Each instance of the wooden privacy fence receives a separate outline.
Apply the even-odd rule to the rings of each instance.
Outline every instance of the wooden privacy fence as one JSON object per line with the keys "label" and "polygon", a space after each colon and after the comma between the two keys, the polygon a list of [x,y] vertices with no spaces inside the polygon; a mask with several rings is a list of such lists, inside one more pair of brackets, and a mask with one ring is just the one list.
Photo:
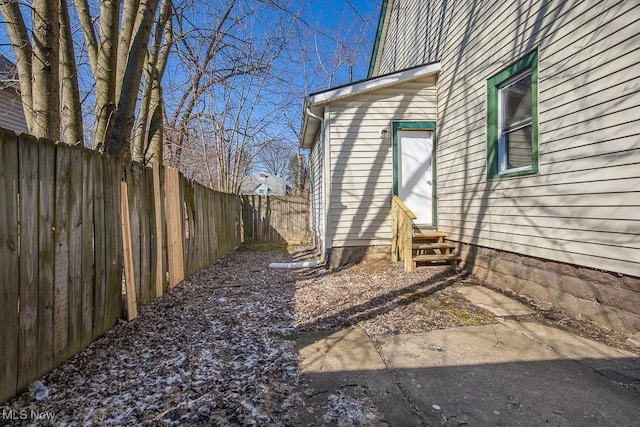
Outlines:
{"label": "wooden privacy fence", "polygon": [[0,401],[4,401],[29,383],[83,348],[114,325],[121,312],[122,246],[120,236],[119,174],[113,161],[107,156],[99,156],[83,148],[54,144],[23,135],[0,132],[0,199],[3,205],[0,209],[0,323]]}
{"label": "wooden privacy fence", "polygon": [[307,242],[309,237],[309,204],[307,198],[291,196],[269,196],[243,195],[242,200],[243,234],[245,242]]}
{"label": "wooden privacy fence", "polygon": [[240,244],[241,203],[239,197],[213,191],[185,178],[175,169],[158,166],[150,168],[135,164],[126,170],[126,182],[121,181],[122,173],[113,158],[82,147],[57,144],[0,130],[0,298],[0,403],[11,397],[34,380],[82,349],[113,326],[122,312],[123,282],[128,290],[126,297],[128,317],[136,316],[137,302],[146,302],[161,295],[168,285],[173,286],[189,275],[212,264],[220,256]]}
{"label": "wooden privacy fence", "polygon": [[241,242],[241,199],[236,195],[214,191],[198,183],[188,180],[180,174],[182,194],[181,203],[185,208],[186,217],[184,221],[185,225],[185,275],[189,276],[211,265],[221,256],[238,246]]}

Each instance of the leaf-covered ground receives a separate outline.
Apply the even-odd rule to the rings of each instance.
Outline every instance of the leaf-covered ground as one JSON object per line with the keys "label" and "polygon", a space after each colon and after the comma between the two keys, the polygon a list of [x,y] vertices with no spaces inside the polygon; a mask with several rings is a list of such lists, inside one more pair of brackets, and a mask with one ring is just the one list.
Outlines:
{"label": "leaf-covered ground", "polygon": [[[36,401],[29,391],[0,406],[0,425],[24,424],[101,426],[106,425],[295,425],[305,411],[319,413],[325,425],[379,425],[380,418],[365,393],[359,399],[331,393],[319,407],[311,407],[310,397],[317,393],[307,387],[300,373],[295,346],[296,333],[305,331],[332,330],[355,325],[361,326],[373,340],[384,334],[421,332],[436,329],[491,323],[495,321],[491,314],[473,305],[455,291],[458,287],[477,283],[470,277],[439,266],[405,275],[401,266],[382,261],[370,261],[332,272],[321,269],[268,269],[268,263],[312,259],[313,251],[306,247],[248,247],[229,253],[210,268],[191,277],[158,299],[141,307],[138,318],[131,322],[122,322],[83,351],[40,379],[49,389],[48,399]],[[557,323],[567,322],[566,318],[547,308],[560,319]],[[36,418],[53,414],[53,421]]]}
{"label": "leaf-covered ground", "polygon": [[[54,413],[54,425],[286,425],[301,403],[296,355],[293,342],[288,337],[295,328],[292,307],[295,283],[292,270],[268,270],[269,261],[291,261],[291,255],[282,251],[254,251],[240,250],[227,255],[212,267],[193,276],[158,299],[142,307],[135,321],[120,324],[57,369],[41,378],[50,391],[48,399],[36,402],[28,391],[10,402],[3,409],[39,414]],[[16,420],[17,425],[30,420]]]}
{"label": "leaf-covered ground", "polygon": [[305,331],[327,329],[336,329],[357,325],[363,327],[372,339],[384,334],[412,333],[454,327],[494,323],[495,319],[490,313],[472,304],[455,291],[458,287],[475,282],[464,273],[456,273],[448,267],[431,267],[409,274],[404,273],[402,265],[390,263],[384,260],[371,260],[328,274],[319,275],[311,271],[298,281],[295,299],[295,310],[298,328]]}

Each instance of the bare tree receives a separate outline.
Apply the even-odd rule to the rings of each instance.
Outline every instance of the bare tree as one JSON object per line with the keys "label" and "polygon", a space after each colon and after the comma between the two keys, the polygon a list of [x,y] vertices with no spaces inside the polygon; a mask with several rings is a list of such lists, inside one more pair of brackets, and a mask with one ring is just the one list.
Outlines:
{"label": "bare tree", "polygon": [[206,92],[216,85],[224,85],[232,76],[259,71],[259,65],[246,60],[242,52],[242,36],[237,36],[234,32],[236,27],[251,15],[251,11],[245,10],[232,0],[226,4],[216,3],[209,5],[200,5],[200,12],[207,22],[213,22],[212,31],[207,29],[189,19],[187,14],[182,14],[177,17],[177,49],[178,57],[182,64],[181,71],[187,76],[185,84],[176,83],[185,89],[177,90],[179,94],[168,118],[168,126],[174,131],[168,156],[169,164],[179,167],[183,150],[190,137],[189,133],[196,109]]}
{"label": "bare tree", "polygon": [[119,33],[118,60],[116,66],[117,75],[116,82],[116,107],[113,116],[113,126],[108,137],[106,151],[110,154],[122,159],[130,159],[130,138],[134,125],[137,96],[142,76],[143,67],[146,56],[146,50],[155,16],[158,0],[148,0],[144,2],[135,1],[125,2],[122,15],[122,27]]}
{"label": "bare tree", "polygon": [[288,167],[288,180],[293,183],[292,189],[293,195],[306,196],[309,194],[309,169],[308,158],[299,148],[296,153],[290,157]]}
{"label": "bare tree", "polygon": [[288,174],[289,170],[289,160],[293,154],[295,145],[288,141],[283,140],[279,141],[274,141],[268,144],[261,152],[259,156],[257,156],[257,160],[262,169],[269,174],[285,178]]}
{"label": "bare tree", "polygon": [[60,0],[59,16],[60,28],[60,59],[61,81],[61,112],[62,140],[69,144],[84,144],[82,107],[80,99],[79,83],[77,74],[78,72],[74,50],[72,32],[68,4],[66,0]]}
{"label": "bare tree", "polygon": [[[70,143],[84,143],[85,137],[97,150],[106,151],[124,160],[132,159],[143,162],[166,160],[186,173],[226,191],[236,192],[243,175],[251,172],[253,165],[270,163],[271,173],[284,174],[281,160],[289,158],[294,151],[295,131],[289,121],[300,122],[299,98],[320,80],[335,83],[343,69],[361,56],[363,43],[359,25],[354,31],[321,32],[300,18],[301,10],[288,0],[230,0],[226,2],[154,0],[76,0],[70,4],[65,0],[33,0],[29,6],[16,0],[0,0],[0,8],[13,48],[20,79],[20,90],[28,126],[32,134]],[[323,54],[327,50],[316,41],[323,39],[332,41],[335,48],[330,58]],[[287,155],[272,156],[288,150]],[[28,10],[32,17],[23,19]],[[289,148],[283,141],[292,141]],[[176,61],[168,62],[171,54]]]}
{"label": "bare tree", "polygon": [[164,103],[162,95],[161,81],[167,66],[170,50],[173,43],[172,4],[171,0],[163,0],[161,5],[159,18],[155,28],[155,33],[145,62],[144,73],[144,84],[138,116],[138,120],[134,137],[133,157],[134,161],[146,163],[151,162],[162,162],[164,139],[163,127],[164,113]]}
{"label": "bare tree", "polygon": [[33,0],[31,7],[31,15],[32,29],[28,30],[18,2],[14,0],[7,0],[0,3],[0,10],[5,21],[7,32],[12,44],[17,64],[20,82],[20,86],[28,129],[33,135],[58,141],[60,133],[60,118],[59,114],[60,98],[59,89],[60,85],[59,42],[60,31],[59,18],[59,3],[43,0]]}
{"label": "bare tree", "polygon": [[300,50],[297,60],[301,63],[295,68],[304,70],[305,88],[304,95],[308,94],[308,88],[323,88],[348,83],[352,80],[353,69],[368,61],[373,33],[371,29],[378,14],[363,15],[356,11],[349,2],[350,9],[345,8],[331,28],[323,27],[320,22],[311,22],[301,21],[299,30]]}
{"label": "bare tree", "polygon": [[[299,99],[282,95],[282,86],[290,83],[280,70],[287,67],[283,54],[288,46],[293,25],[290,15],[284,12],[272,1],[259,2],[243,0],[234,0],[223,4],[214,3],[200,9],[199,19],[214,24],[211,29],[203,28],[200,23],[190,19],[188,14],[180,14],[176,19],[176,49],[180,72],[173,74],[168,83],[167,112],[168,143],[165,158],[168,164],[180,168],[189,176],[196,177],[222,191],[237,192],[243,178],[259,160],[259,156],[270,146],[280,142],[285,128],[282,124],[283,112]],[[265,11],[271,12],[269,25],[264,25],[264,17]]]}
{"label": "bare tree", "polygon": [[269,85],[271,81],[269,73],[272,62],[278,55],[275,50],[270,60],[265,63],[265,73],[254,73],[236,76],[228,86],[218,87],[210,95],[220,102],[210,102],[213,112],[209,116],[213,130],[212,149],[214,161],[214,170],[217,176],[217,190],[233,193],[239,192],[242,179],[249,171],[251,165],[273,140],[279,136],[273,134],[273,126],[277,132],[282,131],[276,125],[279,119],[278,108],[264,110],[264,99],[269,96]]}
{"label": "bare tree", "polygon": [[[93,91],[95,132],[93,146],[125,160],[131,158],[129,149],[144,63],[148,59],[147,50],[154,21],[162,27],[162,21],[156,17],[159,0],[138,1],[102,0],[98,11],[92,12],[88,0],[76,0],[75,6],[82,31],[95,86]],[[22,8],[16,0],[0,1],[0,8],[14,52],[18,69],[22,96],[28,128],[32,134],[54,140],[60,139],[61,124],[66,142],[75,143],[82,141],[82,122],[77,69],[67,0],[32,0],[30,27],[24,21]],[[171,0],[163,1],[163,10],[171,9]],[[152,59],[158,61],[163,57],[158,55]],[[162,69],[157,62],[152,66]],[[60,102],[61,92],[64,102]]]}

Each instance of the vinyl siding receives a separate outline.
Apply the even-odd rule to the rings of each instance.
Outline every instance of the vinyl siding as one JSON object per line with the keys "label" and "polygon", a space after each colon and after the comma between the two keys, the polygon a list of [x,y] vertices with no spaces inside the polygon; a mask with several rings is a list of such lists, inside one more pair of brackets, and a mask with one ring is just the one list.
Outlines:
{"label": "vinyl siding", "polygon": [[323,222],[323,196],[322,192],[323,172],[323,158],[322,145],[318,139],[313,146],[310,155],[310,163],[312,183],[310,194],[311,210],[311,227],[314,238],[314,244],[319,248],[324,235]]}
{"label": "vinyl siding", "polygon": [[[437,114],[436,102],[435,77],[431,76],[352,97],[347,100],[335,102],[326,107],[326,133],[330,147],[330,205],[328,227],[333,240],[333,247],[380,245],[390,245],[391,221],[390,208],[393,189],[393,174],[391,140],[391,122],[396,121],[434,121]],[[380,132],[384,127],[389,130],[385,138],[381,137]]]}
{"label": "vinyl siding", "polygon": [[27,127],[22,107],[20,95],[10,88],[6,89],[0,90],[0,127],[2,128],[11,130],[18,133],[22,132],[27,133]]}
{"label": "vinyl siding", "polygon": [[[421,25],[417,25],[415,16],[393,28],[394,20],[390,20],[390,34],[416,42],[412,49],[406,48],[407,43],[398,43],[398,49],[391,49],[389,36],[378,57],[380,73],[394,72],[394,64],[406,67],[437,60],[443,65],[438,83],[438,192],[439,228],[449,233],[452,239],[507,251],[636,276],[640,276],[640,108],[640,3],[624,1],[559,1],[497,2],[401,0],[402,9],[392,9],[393,13],[429,8],[438,16],[447,15],[440,26],[428,26],[433,17],[420,16]],[[538,74],[539,174],[519,177],[487,179],[486,160],[486,80],[537,47],[539,55]],[[418,52],[422,43],[440,56]]]}
{"label": "vinyl siding", "polygon": [[389,1],[387,14],[389,14],[388,23],[389,27],[383,45],[379,51],[381,58],[376,75],[380,75],[414,66],[419,64],[437,61],[440,53],[437,44],[427,42],[427,30],[437,26],[447,27],[442,20],[447,15],[440,14],[429,1],[402,0]]}

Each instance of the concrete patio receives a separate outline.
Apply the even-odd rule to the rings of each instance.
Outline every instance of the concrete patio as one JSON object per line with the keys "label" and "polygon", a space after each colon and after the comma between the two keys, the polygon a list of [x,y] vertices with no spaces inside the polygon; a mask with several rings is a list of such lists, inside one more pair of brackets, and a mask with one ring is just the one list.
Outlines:
{"label": "concrete patio", "polygon": [[458,291],[472,302],[494,313],[500,319],[496,324],[455,328],[412,334],[389,335],[373,342],[361,328],[351,328],[328,332],[313,332],[302,334],[297,343],[302,368],[307,380],[316,393],[308,398],[309,409],[301,422],[310,425],[320,425],[328,421],[320,418],[321,411],[313,411],[314,401],[318,406],[332,394],[368,401],[379,418],[390,425],[406,426],[419,425],[541,425],[635,425],[640,417],[640,356],[571,334],[562,330],[536,323],[513,320],[514,316],[529,314],[529,308],[503,295],[479,286],[468,286]]}

